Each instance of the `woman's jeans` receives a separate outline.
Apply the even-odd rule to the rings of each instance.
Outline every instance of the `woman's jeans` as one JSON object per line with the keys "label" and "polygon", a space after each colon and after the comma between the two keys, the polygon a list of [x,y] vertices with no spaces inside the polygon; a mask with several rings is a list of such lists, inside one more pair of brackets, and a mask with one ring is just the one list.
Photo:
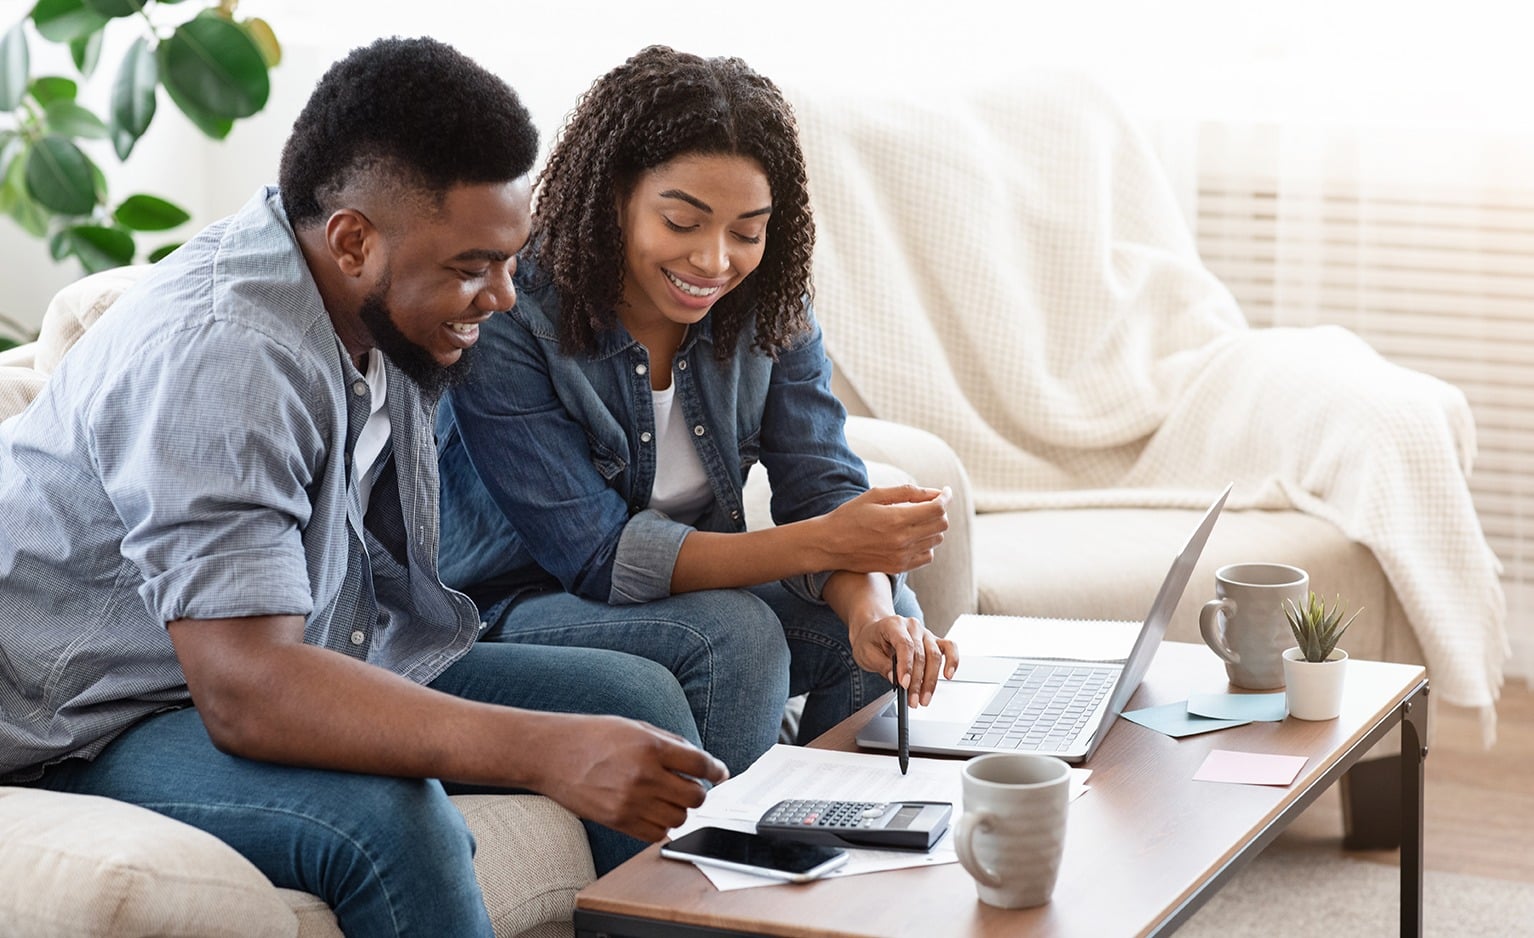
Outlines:
{"label": "woman's jeans", "polygon": [[[277,765],[224,754],[213,747],[196,709],[188,708],[150,716],[119,736],[94,761],[69,760],[52,768],[35,784],[41,788],[104,796],[140,805],[207,831],[239,851],[277,886],[315,893],[332,906],[344,934],[360,936],[492,936],[492,930],[471,862],[475,843],[447,793],[471,790],[430,780],[393,778]],[[697,742],[697,733],[683,693],[665,669],[640,658],[601,650],[478,643],[430,686],[463,698],[546,711],[617,714],[643,720]],[[585,821],[599,875],[644,847],[640,841]]]}
{"label": "woman's jeans", "polygon": [[[797,741],[807,743],[892,687],[882,675],[861,670],[852,656],[847,627],[829,606],[802,600],[776,582],[752,588],[696,591],[632,605],[610,605],[559,591],[524,595],[490,607],[484,616],[490,625],[482,640],[604,648],[646,657],[671,671],[685,692],[704,747],[738,775],[778,740],[787,697],[808,693]],[[895,595],[895,610],[903,616],[922,617],[914,594],[902,585]]]}

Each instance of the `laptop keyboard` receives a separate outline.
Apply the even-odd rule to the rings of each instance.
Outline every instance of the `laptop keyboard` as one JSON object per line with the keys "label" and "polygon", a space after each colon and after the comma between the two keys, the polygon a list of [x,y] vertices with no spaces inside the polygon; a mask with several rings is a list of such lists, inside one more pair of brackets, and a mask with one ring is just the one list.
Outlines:
{"label": "laptop keyboard", "polygon": [[1117,667],[1096,668],[1077,664],[1056,665],[1024,662],[1020,664],[962,738],[959,745],[966,748],[1032,751],[1055,751],[1065,748],[1078,734],[1112,687],[1120,671]]}

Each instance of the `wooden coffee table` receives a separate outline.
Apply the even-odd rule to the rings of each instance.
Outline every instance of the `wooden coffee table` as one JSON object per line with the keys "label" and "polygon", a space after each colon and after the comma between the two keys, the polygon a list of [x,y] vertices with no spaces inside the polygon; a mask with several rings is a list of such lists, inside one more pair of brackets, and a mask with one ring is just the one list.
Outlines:
{"label": "wooden coffee table", "polygon": [[[815,882],[721,892],[689,864],[661,859],[654,845],[578,893],[574,921],[577,935],[643,938],[714,935],[834,936],[1050,936],[1163,935],[1174,930],[1398,723],[1402,726],[1400,934],[1421,936],[1423,790],[1428,684],[1422,667],[1354,660],[1349,665],[1343,713],[1333,721],[1257,723],[1177,740],[1120,718],[1086,767],[1092,769],[1088,793],[1072,804],[1064,860],[1051,903],[1035,909],[1004,911],[978,903],[973,882],[958,864],[880,872]],[[1129,710],[1185,700],[1191,693],[1231,691],[1221,662],[1202,645],[1164,642]],[[1293,785],[1282,787],[1195,782],[1192,777],[1210,750],[1217,749],[1304,755],[1309,759]],[[856,750],[855,732],[885,701],[881,699],[815,741],[817,748]]]}

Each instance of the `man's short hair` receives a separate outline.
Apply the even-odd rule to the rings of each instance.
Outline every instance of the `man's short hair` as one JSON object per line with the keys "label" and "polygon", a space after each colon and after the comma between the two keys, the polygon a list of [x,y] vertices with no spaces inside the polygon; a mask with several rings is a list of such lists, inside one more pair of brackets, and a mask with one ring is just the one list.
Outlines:
{"label": "man's short hair", "polygon": [[334,203],[341,192],[359,182],[431,195],[437,202],[456,185],[507,182],[528,174],[536,157],[539,137],[529,115],[513,88],[452,47],[431,38],[397,39],[381,39],[353,51],[326,71],[297,119],[281,156],[279,179],[284,207],[295,229],[322,222],[342,206]]}

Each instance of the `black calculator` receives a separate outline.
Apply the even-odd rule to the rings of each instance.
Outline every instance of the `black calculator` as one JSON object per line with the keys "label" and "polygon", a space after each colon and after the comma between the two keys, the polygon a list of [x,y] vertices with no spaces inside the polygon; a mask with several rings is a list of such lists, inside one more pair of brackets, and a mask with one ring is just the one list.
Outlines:
{"label": "black calculator", "polygon": [[924,850],[929,850],[948,828],[952,810],[952,803],[919,801],[871,802],[828,800],[784,800],[773,806],[756,823],[757,833],[768,837],[839,846]]}

